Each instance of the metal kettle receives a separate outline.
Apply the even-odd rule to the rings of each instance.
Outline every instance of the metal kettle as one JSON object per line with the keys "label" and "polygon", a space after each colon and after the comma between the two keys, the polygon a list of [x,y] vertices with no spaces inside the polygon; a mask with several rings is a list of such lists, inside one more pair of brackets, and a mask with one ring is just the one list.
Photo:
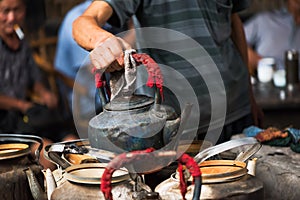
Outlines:
{"label": "metal kettle", "polygon": [[[140,150],[152,147],[159,149],[167,144],[176,133],[180,123],[180,119],[173,108],[169,106],[161,104],[161,96],[159,90],[157,90],[154,98],[142,95],[134,94],[134,91],[128,92],[128,88],[134,88],[132,85],[136,78],[135,65],[131,63],[135,61],[132,59],[127,62],[125,58],[125,70],[123,71],[125,78],[125,86],[119,88],[111,83],[111,87],[119,91],[121,90],[121,95],[118,95],[104,106],[103,111],[89,121],[88,136],[91,146],[95,148],[108,150],[119,153],[126,151]],[[130,73],[131,77],[126,78]],[[130,52],[127,58],[131,56]]]}
{"label": "metal kettle", "polygon": [[[178,164],[179,169],[183,169],[183,164],[188,169],[193,179],[195,187],[196,188],[193,193],[193,199],[199,199],[201,191],[201,172],[193,158],[186,154],[179,153],[175,151],[163,151],[159,152],[152,148],[149,148],[145,150],[134,151],[127,153],[123,153],[114,158],[107,166],[102,176],[101,183],[100,187],[102,192],[106,199],[120,199],[112,193],[112,189],[111,178],[116,169],[125,166],[132,172],[136,171],[131,166],[137,166],[136,163],[143,163],[149,167],[148,163],[155,162],[161,159],[172,159],[177,158]],[[155,200],[161,200],[161,194],[157,192],[147,191],[146,190],[138,192],[131,192],[131,198],[127,199],[140,200],[152,199]],[[186,189],[185,181],[183,176],[180,176],[181,194],[183,199],[185,199]],[[152,168],[152,170],[157,170],[155,166]]]}
{"label": "metal kettle", "polygon": [[[208,148],[198,153],[194,158],[198,165],[202,173],[202,182],[200,199],[264,199],[264,193],[263,184],[258,177],[253,176],[248,173],[247,165],[246,161],[256,152],[257,152],[262,145],[254,138],[243,138],[233,140],[214,146]],[[172,174],[170,178],[162,182],[155,188],[155,192],[162,194],[160,199],[165,200],[181,199],[180,184],[178,173]],[[244,145],[252,145],[251,147],[238,155],[235,160],[206,160],[207,158],[223,152]],[[192,194],[195,189],[194,185],[189,185],[187,189],[186,199],[193,199]],[[191,179],[187,182],[191,183]],[[188,180],[188,173],[187,178]]]}
{"label": "metal kettle", "polygon": [[[0,174],[1,184],[0,199],[20,199],[29,200],[38,199],[42,200],[45,199],[45,194],[41,186],[39,185],[43,185],[44,180],[43,178],[42,167],[39,163],[40,152],[43,146],[42,138],[33,135],[11,134],[0,134]],[[34,143],[38,145],[34,156],[31,155],[33,148]]]}

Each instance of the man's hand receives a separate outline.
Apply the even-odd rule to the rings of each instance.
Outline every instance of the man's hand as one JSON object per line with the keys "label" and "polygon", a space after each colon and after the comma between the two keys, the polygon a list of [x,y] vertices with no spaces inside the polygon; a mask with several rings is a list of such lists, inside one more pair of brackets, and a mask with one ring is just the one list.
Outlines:
{"label": "man's hand", "polygon": [[117,37],[110,37],[103,42],[97,45],[97,46],[92,52],[91,50],[90,56],[92,64],[98,69],[102,69],[103,71],[112,72],[117,70],[121,70],[124,66],[123,55],[123,51],[127,49],[131,49],[131,46],[126,42],[122,39]]}

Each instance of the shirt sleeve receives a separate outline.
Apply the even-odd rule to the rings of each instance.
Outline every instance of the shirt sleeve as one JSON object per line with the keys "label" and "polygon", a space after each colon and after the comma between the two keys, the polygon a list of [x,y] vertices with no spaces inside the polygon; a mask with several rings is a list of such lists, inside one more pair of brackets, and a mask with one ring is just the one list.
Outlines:
{"label": "shirt sleeve", "polygon": [[125,26],[127,21],[129,20],[129,18],[133,16],[137,10],[140,4],[140,0],[102,0],[108,3],[113,9],[113,15],[108,21],[111,25],[121,28]]}
{"label": "shirt sleeve", "polygon": [[255,16],[245,22],[244,27],[246,40],[248,44],[249,45],[253,47],[255,46],[258,41],[258,34],[257,36],[258,28],[258,20],[259,20],[257,16]]}

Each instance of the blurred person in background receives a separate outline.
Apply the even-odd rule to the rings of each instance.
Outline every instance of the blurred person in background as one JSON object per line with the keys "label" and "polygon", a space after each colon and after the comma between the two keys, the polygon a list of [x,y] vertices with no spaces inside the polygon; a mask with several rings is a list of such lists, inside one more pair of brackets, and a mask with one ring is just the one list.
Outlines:
{"label": "blurred person in background", "polygon": [[284,54],[286,50],[293,49],[299,50],[300,46],[300,0],[285,0],[285,1],[282,7],[274,10],[262,11],[256,14],[249,19],[245,21],[244,26],[246,38],[248,45],[249,69],[251,74],[254,75],[256,71],[259,60],[265,57],[270,57],[275,58],[277,69],[284,69]]}
{"label": "blurred person in background", "polygon": [[[30,47],[21,29],[24,25],[26,10],[26,0],[0,0],[0,89],[0,132],[5,133],[31,134],[42,137],[45,145],[55,142],[77,139],[76,135],[67,131],[59,131],[63,126],[63,121],[58,122],[59,116],[59,112],[57,109],[58,97],[48,89],[42,80],[42,74],[35,62],[32,56]],[[42,156],[40,162],[45,168],[52,168],[56,167]],[[33,94],[38,101],[32,100]]]}

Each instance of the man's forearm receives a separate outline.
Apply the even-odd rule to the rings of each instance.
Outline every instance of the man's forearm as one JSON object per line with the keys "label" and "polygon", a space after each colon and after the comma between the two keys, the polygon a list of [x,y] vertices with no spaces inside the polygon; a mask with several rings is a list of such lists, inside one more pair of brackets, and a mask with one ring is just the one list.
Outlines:
{"label": "man's forearm", "polygon": [[7,110],[18,110],[22,112],[26,111],[27,110],[31,103],[21,100],[11,97],[3,95],[0,94],[0,109]]}
{"label": "man's forearm", "polygon": [[79,17],[73,22],[72,33],[73,33],[73,37],[75,40],[79,45],[87,50],[93,50],[96,46],[110,37],[114,35],[108,32],[101,28],[110,17],[112,15],[113,11],[111,7],[106,2],[100,1],[96,1],[91,4],[95,4],[95,6],[91,7],[90,7]]}

